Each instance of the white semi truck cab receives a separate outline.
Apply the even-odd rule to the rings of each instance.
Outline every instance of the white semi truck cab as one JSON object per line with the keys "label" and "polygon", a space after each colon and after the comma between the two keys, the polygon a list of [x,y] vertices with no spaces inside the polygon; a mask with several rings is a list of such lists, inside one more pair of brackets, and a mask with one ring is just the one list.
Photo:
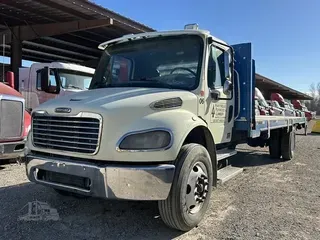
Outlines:
{"label": "white semi truck cab", "polygon": [[[195,29],[187,29],[179,31],[153,32],[126,36],[103,43],[99,46],[103,53],[88,90],[45,102],[32,112],[32,126],[28,139],[29,152],[26,159],[26,167],[28,178],[33,182],[51,187],[60,193],[69,193],[112,199],[143,200],[158,200],[161,218],[168,226],[184,231],[190,230],[200,222],[207,210],[212,190],[217,183],[218,162],[235,154],[235,144],[246,142],[253,146],[269,146],[271,157],[289,160],[293,155],[295,137],[294,132],[296,123],[305,123],[305,118],[276,116],[255,116],[254,95],[254,61],[251,55],[251,44],[242,44],[231,46],[213,36],[207,31]],[[42,79],[48,79],[48,74],[43,74]]]}
{"label": "white semi truck cab", "polygon": [[[31,111],[46,101],[62,96],[85,90],[89,88],[95,69],[72,63],[58,62],[51,62],[49,63],[34,63],[29,67],[24,67],[19,69],[19,92],[22,94],[26,101],[26,108]],[[42,78],[42,75],[48,75],[48,78]]]}

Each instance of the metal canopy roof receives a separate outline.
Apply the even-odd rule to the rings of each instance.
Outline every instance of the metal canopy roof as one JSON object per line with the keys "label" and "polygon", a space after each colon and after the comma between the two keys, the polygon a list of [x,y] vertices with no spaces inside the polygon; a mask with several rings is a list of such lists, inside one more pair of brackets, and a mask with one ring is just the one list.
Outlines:
{"label": "metal canopy roof", "polygon": [[259,74],[256,74],[256,87],[260,89],[266,99],[269,99],[271,94],[273,93],[277,93],[281,94],[284,98],[291,100],[293,99],[304,100],[310,100],[314,99],[310,96],[306,94],[300,92],[296,90],[290,88],[270,79]]}
{"label": "metal canopy roof", "polygon": [[[132,20],[87,0],[1,0],[0,5],[0,47],[5,46],[5,56],[11,56],[11,47],[10,42],[15,34],[15,29],[19,26],[19,34],[27,35],[22,42],[22,59],[40,62],[65,61],[79,63],[89,66],[95,67],[99,58],[101,53],[98,49],[98,45],[103,42],[132,33],[140,33],[154,31],[154,29]],[[256,73],[256,85],[264,94],[267,99],[271,93],[276,92],[282,94],[285,98],[292,99],[308,100],[312,99],[310,96],[292,89]],[[37,24],[52,24],[44,26],[37,26]],[[3,36],[8,37],[3,41]],[[5,35],[8,30],[10,34]],[[68,31],[69,28],[73,30]]]}
{"label": "metal canopy roof", "polygon": [[[76,31],[50,36],[42,36],[40,35],[36,38],[22,42],[22,59],[40,62],[47,62],[59,60],[73,62],[80,62],[94,60],[100,58],[100,52],[97,48],[99,44],[108,40],[130,33],[138,33],[155,30],[131,19],[122,16],[114,12],[104,8],[92,2],[84,0],[4,0],[0,2],[0,32],[4,32],[9,28],[12,33],[13,26],[29,26],[31,31],[35,30],[31,27],[35,24],[40,24],[59,23],[63,24],[74,21],[112,19],[112,24],[105,26]],[[10,44],[5,44],[5,55],[10,57],[11,48]],[[37,30],[33,32],[37,35]],[[45,29],[47,32],[51,29]]]}

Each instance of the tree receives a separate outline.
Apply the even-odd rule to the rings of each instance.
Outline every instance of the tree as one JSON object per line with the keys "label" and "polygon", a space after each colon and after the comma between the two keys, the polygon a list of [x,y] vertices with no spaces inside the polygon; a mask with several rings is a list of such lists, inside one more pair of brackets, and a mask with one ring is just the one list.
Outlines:
{"label": "tree", "polygon": [[306,102],[306,104],[307,108],[311,111],[316,111],[318,116],[319,114],[320,116],[320,81],[316,86],[313,82],[310,86],[310,94],[313,99],[312,101]]}

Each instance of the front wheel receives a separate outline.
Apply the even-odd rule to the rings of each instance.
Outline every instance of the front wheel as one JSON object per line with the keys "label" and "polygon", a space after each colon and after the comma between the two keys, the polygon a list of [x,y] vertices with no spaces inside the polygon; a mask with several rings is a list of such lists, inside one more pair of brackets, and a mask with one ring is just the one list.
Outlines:
{"label": "front wheel", "polygon": [[176,161],[176,167],[175,174],[170,193],[167,199],[158,202],[160,215],[165,224],[172,228],[173,228],[183,231],[188,231],[197,226],[204,216],[209,204],[212,189],[213,177],[213,172],[212,163],[208,151],[202,146],[198,144],[187,144],[182,147]]}

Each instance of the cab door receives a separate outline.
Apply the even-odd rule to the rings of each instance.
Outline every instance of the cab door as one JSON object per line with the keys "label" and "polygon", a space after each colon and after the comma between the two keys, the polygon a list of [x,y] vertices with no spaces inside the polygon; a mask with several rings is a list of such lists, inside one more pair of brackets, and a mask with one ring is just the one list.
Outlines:
{"label": "cab door", "polygon": [[216,144],[230,142],[232,137],[232,131],[234,123],[234,102],[233,85],[231,81],[231,70],[230,66],[231,56],[228,48],[222,46],[220,47],[212,44],[209,48],[209,56],[207,62],[207,84],[210,93],[206,102],[206,120],[209,128],[214,138]]}

